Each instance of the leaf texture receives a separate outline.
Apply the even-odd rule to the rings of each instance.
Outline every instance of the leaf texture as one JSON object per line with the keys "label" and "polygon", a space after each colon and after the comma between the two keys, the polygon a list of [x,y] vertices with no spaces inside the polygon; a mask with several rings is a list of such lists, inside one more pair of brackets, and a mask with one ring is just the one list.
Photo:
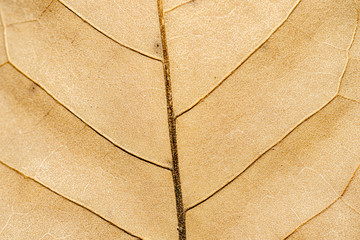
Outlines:
{"label": "leaf texture", "polygon": [[[170,152],[167,125],[165,91],[163,85],[163,75],[161,62],[152,60],[126,48],[106,37],[87,24],[60,3],[54,0],[44,11],[39,20],[27,22],[24,18],[19,24],[9,9],[8,18],[6,8],[3,12],[6,23],[11,25],[6,28],[7,37],[14,40],[8,42],[9,61],[32,79],[42,86],[59,101],[102,134],[106,136],[116,144],[135,154],[163,165],[169,165]],[[151,71],[142,71],[142,69],[151,69]],[[9,4],[9,8],[13,5]]]}
{"label": "leaf texture", "polygon": [[0,0],[0,239],[147,239],[155,240],[250,239],[254,240],[317,239],[360,239],[360,172],[360,36],[358,28],[360,4],[359,0],[262,0],[246,1],[224,0],[75,1],[71,0]]}
{"label": "leaf texture", "polygon": [[118,239],[135,240],[136,238],[124,232],[79,206],[55,194],[36,183],[23,177],[16,172],[11,170],[6,165],[0,165],[0,177],[2,184],[0,188],[1,200],[0,208],[1,214],[1,224],[0,235],[1,239],[100,239]]}
{"label": "leaf texture", "polygon": [[[122,151],[101,137],[57,103],[46,93],[11,66],[7,64],[1,68],[1,86],[3,103],[0,110],[5,113],[1,119],[2,126],[1,135],[8,136],[1,139],[1,153],[7,164],[64,196],[88,208],[130,232],[135,232],[150,236],[155,239],[173,239],[176,234],[176,212],[171,175],[168,170],[144,162]],[[157,222],[156,226],[146,225],[150,222]]]}

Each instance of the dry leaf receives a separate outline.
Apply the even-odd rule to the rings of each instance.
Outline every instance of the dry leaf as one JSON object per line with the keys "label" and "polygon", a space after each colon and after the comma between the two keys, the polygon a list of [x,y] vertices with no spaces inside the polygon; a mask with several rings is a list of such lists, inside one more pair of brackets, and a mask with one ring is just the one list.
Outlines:
{"label": "dry leaf", "polygon": [[243,239],[261,240],[266,239],[360,239],[360,81],[360,36],[358,29],[360,1],[356,0],[262,0],[246,1],[224,0],[128,0],[124,1],[46,0],[0,0],[0,163],[0,239],[188,239],[192,240]]}

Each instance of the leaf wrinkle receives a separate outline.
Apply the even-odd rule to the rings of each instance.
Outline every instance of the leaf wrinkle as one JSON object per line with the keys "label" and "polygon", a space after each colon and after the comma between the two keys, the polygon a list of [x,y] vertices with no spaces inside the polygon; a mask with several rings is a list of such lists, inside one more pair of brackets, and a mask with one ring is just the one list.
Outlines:
{"label": "leaf wrinkle", "polygon": [[311,36],[303,30],[294,24],[290,22],[288,24],[290,25],[298,31],[299,31],[313,41],[319,44],[323,44],[325,45],[341,51],[345,51],[348,49],[344,48],[338,47],[332,44],[326,42],[322,42],[317,40],[313,37]]}

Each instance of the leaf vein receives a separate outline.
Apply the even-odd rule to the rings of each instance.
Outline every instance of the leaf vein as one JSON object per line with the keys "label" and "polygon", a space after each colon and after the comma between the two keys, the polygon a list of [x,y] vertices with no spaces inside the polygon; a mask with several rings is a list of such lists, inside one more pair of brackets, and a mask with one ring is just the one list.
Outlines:
{"label": "leaf vein", "polygon": [[1,23],[3,27],[4,41],[6,58],[9,62],[8,44],[7,46],[6,27],[6,26],[3,15],[2,9],[0,9],[0,17]]}
{"label": "leaf vein", "polygon": [[333,96],[330,100],[317,110],[304,119],[299,123],[296,125],[278,141],[277,142],[262,153],[243,170],[237,175],[230,180],[221,187],[204,199],[193,205],[187,208],[186,211],[188,211],[192,209],[205,202],[212,197],[217,194],[230,184],[236,180],[238,178],[246,171],[251,167],[260,159],[266,154],[279,144],[286,138],[301,125],[308,121],[311,118],[331,103],[337,96],[338,95]]}
{"label": "leaf vein", "polygon": [[[313,216],[306,220],[290,233],[282,240],[286,240],[287,239],[297,231],[303,226],[307,223],[313,219],[317,216],[321,214],[331,207],[331,206],[339,200],[343,200],[342,198],[344,195],[350,184],[354,178],[360,167],[360,164],[359,164],[349,181],[340,195],[335,200],[322,210]],[[348,205],[347,203],[346,205]]]}
{"label": "leaf vein", "polygon": [[196,0],[191,0],[184,2],[177,5],[171,8],[164,11],[164,13],[168,13],[182,6],[195,1]]}
{"label": "leaf vein", "polygon": [[176,122],[173,105],[170,70],[169,57],[167,44],[164,13],[162,0],[157,0],[158,7],[158,11],[160,27],[161,39],[163,54],[164,61],[163,62],[164,80],[166,93],[166,97],[168,118],[168,123],[170,143],[172,156],[172,174],[175,193],[177,216],[178,224],[179,240],[186,240],[186,232],[185,213],[183,203],[182,191],[181,186],[178,153],[177,145]]}
{"label": "leaf vein", "polygon": [[346,63],[342,73],[340,77],[340,79],[338,87],[337,94],[339,94],[341,86],[341,84],[347,70],[348,64],[349,64],[350,56],[350,51],[354,43],[355,38],[358,30],[359,22],[359,12],[360,11],[356,10],[357,12],[356,25],[353,32],[351,41],[350,42],[349,46],[346,50]]}
{"label": "leaf vein", "polygon": [[360,215],[360,212],[358,211],[348,203],[342,198],[341,197],[342,202],[354,212]]}
{"label": "leaf vein", "polygon": [[32,79],[26,74],[22,71],[16,66],[13,63],[9,62],[9,64],[28,79],[38,86],[40,88],[53,99],[56,103],[60,105],[69,112],[75,117],[85,124],[85,126],[89,127],[91,129],[108,142],[112,144],[115,147],[132,156],[140,160],[158,167],[171,171],[171,168],[168,167],[164,165],[159,164],[143,158],[131,152],[120,146],[101,133],[80,117],[73,112],[67,107],[57,99],[44,88]]}
{"label": "leaf vein", "polygon": [[94,211],[75,201],[59,193],[47,186],[31,177],[25,175],[25,174],[18,170],[8,165],[1,161],[0,160],[0,164],[1,164],[6,167],[13,171],[22,176],[26,179],[28,179],[36,183],[60,197],[80,207],[85,210],[86,210],[100,218],[105,221],[111,225],[135,238],[140,239],[138,240],[143,240],[143,239],[121,228],[114,223],[109,220],[108,220],[100,215]]}
{"label": "leaf vein", "polygon": [[354,42],[354,41],[357,31],[359,23],[359,13],[358,11],[356,22],[352,36],[349,46],[346,50],[347,52],[347,58],[344,69],[341,75],[340,75],[338,87],[336,95],[329,101],[319,109],[317,110],[302,121],[296,125],[285,135],[276,143],[269,148],[259,156],[240,173],[233,178],[228,182],[211,194],[206,198],[199,202],[187,208],[186,211],[190,210],[204,202],[219,192],[228,185],[234,181],[247,170],[257,161],[270,150],[276,146],[281,142],[288,136],[297,128],[309,119],[328,105],[338,96],[343,98],[354,102],[359,103],[358,101],[339,95],[339,93],[341,82],[345,74],[349,61],[349,53]]}
{"label": "leaf vein", "polygon": [[289,18],[295,10],[299,5],[301,1],[302,0],[298,0],[298,1],[290,11],[286,17],[275,29],[272,33],[270,33],[268,37],[259,45],[248,55],[245,58],[242,62],[238,65],[229,73],[213,88],[206,94],[193,104],[189,107],[177,115],[176,118],[180,117],[184,114],[191,110],[206,99],[208,97],[218,88],[231,76],[233,75],[236,70],[237,70],[253,56],[264,44],[268,42],[268,41],[284,24]]}
{"label": "leaf vein", "polygon": [[95,30],[103,35],[114,42],[127,49],[137,53],[143,56],[157,61],[162,62],[162,59],[158,58],[154,56],[149,55],[141,51],[127,45],[116,40],[115,38],[110,35],[105,33],[96,27],[86,19],[70,7],[68,6],[60,0],[58,0],[63,6],[73,13],[82,20],[90,26]]}

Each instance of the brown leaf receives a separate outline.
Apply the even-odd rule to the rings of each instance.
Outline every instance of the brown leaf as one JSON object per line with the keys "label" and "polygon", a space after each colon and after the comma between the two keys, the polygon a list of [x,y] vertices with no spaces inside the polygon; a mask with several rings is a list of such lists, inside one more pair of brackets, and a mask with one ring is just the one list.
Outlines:
{"label": "brown leaf", "polygon": [[201,239],[360,239],[359,167],[360,163],[360,36],[358,29],[360,2],[356,0],[262,0],[246,1],[224,0],[77,1],[69,0],[0,0],[0,213],[0,239],[7,239]]}

